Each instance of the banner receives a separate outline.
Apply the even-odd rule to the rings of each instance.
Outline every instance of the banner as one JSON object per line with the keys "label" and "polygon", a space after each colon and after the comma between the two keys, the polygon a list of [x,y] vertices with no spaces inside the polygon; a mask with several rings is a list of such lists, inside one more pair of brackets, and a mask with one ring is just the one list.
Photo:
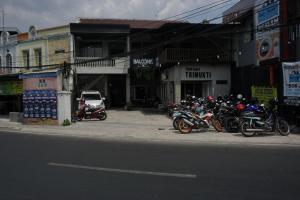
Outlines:
{"label": "banner", "polygon": [[256,3],[255,15],[256,31],[256,51],[257,65],[261,61],[272,59],[280,56],[280,39],[279,16],[280,15],[279,8],[279,0],[257,0]]}
{"label": "banner", "polygon": [[268,105],[270,100],[276,97],[277,99],[277,88],[267,87],[261,87],[253,86],[251,87],[252,97],[256,97],[258,99],[259,103],[264,103],[262,104]]}
{"label": "banner", "polygon": [[23,84],[21,80],[19,81],[8,81],[0,82],[0,95],[17,95],[22,94],[23,90]]}
{"label": "banner", "polygon": [[284,102],[287,105],[292,105],[299,106],[300,104],[300,62],[295,62],[293,63],[282,63],[283,79],[283,96],[285,97]]}

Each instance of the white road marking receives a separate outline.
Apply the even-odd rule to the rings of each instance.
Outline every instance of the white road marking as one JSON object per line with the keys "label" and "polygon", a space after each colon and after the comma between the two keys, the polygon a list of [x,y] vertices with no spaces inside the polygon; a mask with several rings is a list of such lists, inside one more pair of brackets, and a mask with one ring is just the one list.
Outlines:
{"label": "white road marking", "polygon": [[155,172],[151,171],[132,170],[123,169],[109,168],[98,167],[88,166],[79,165],[62,163],[57,163],[52,162],[48,163],[49,166],[53,166],[62,167],[73,168],[89,170],[101,171],[112,172],[122,173],[137,174],[145,175],[162,176],[172,177],[183,178],[197,178],[197,175],[193,174],[174,173]]}

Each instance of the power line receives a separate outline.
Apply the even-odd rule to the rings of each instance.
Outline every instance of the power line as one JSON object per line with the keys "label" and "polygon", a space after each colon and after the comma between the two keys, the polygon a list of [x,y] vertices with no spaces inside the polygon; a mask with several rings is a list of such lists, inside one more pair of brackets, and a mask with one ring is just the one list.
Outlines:
{"label": "power line", "polygon": [[[200,15],[199,14],[199,13],[207,10],[218,6],[231,1],[233,0],[226,0],[228,1],[220,0],[222,1],[217,1],[213,3],[213,5],[214,6],[210,6],[211,4],[208,4],[189,11],[184,12],[180,14],[163,19],[163,20],[170,19],[175,17],[184,15],[184,14],[193,12],[193,13],[187,16],[180,18],[180,20],[185,19],[187,19],[196,14]],[[23,56],[14,56],[13,59],[13,63],[18,63],[25,60]],[[32,63],[36,61],[37,57],[34,55],[30,55],[29,60],[30,63]],[[130,36],[137,35],[139,34],[140,35],[143,33],[150,31],[148,30],[144,31],[143,31],[136,34],[130,34]],[[43,58],[52,59],[48,57],[52,56],[53,55],[43,55]],[[199,11],[195,13],[194,11],[201,9],[202,8],[204,8],[206,9],[204,9],[199,12]],[[166,32],[170,32],[174,30],[169,30]],[[178,19],[173,21],[174,22],[178,21]],[[60,58],[58,59],[62,59],[64,58]],[[206,7],[208,7],[209,8],[205,8]],[[151,24],[150,22],[149,25]],[[38,67],[37,65],[36,67]],[[222,3],[219,3],[220,2]],[[217,3],[219,4],[216,4]]]}
{"label": "power line", "polygon": [[[190,36],[186,36],[178,39],[174,38],[171,39],[171,40],[160,43],[144,48],[139,49],[137,50],[124,53],[115,55],[111,55],[104,58],[98,59],[93,59],[89,61],[79,62],[73,63],[68,64],[70,65],[75,65],[84,64],[92,62],[100,61],[110,59],[116,57],[122,57],[127,56],[138,53],[140,51],[150,50],[164,44],[168,44],[174,42],[174,40],[178,42],[179,41],[193,37],[194,37],[195,33]],[[216,26],[209,29],[207,29],[198,33],[197,34],[196,32],[197,36],[205,35],[205,33],[208,34],[212,34],[208,32],[220,27],[221,27],[227,24],[227,23],[225,24],[221,24],[220,26]],[[244,9],[238,10],[241,11],[248,10],[252,8],[254,8],[263,4],[264,3],[253,6]],[[212,21],[217,19],[221,17],[226,17],[226,15],[221,15],[223,16],[216,17],[209,20],[207,21]],[[191,24],[194,26],[195,26],[195,24]],[[230,15],[229,13],[228,15]],[[127,60],[126,62],[128,62]]]}

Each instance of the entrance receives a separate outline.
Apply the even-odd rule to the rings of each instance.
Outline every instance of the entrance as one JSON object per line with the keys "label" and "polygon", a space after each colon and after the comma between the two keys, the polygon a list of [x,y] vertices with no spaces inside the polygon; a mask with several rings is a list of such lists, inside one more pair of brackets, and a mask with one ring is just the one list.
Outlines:
{"label": "entrance", "polygon": [[202,82],[200,81],[182,81],[181,84],[181,98],[183,99],[187,97],[187,95],[193,95],[197,97],[201,97],[202,95]]}
{"label": "entrance", "polygon": [[108,94],[110,105],[110,106],[115,107],[124,106],[126,103],[126,75],[109,75],[108,78]]}

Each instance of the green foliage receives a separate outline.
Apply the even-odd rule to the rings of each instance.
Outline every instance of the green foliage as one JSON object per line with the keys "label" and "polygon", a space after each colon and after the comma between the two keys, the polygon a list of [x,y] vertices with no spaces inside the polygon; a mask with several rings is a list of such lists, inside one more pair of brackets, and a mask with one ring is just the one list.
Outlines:
{"label": "green foliage", "polygon": [[64,120],[62,125],[64,126],[68,126],[72,124],[71,123],[69,119],[66,119]]}

